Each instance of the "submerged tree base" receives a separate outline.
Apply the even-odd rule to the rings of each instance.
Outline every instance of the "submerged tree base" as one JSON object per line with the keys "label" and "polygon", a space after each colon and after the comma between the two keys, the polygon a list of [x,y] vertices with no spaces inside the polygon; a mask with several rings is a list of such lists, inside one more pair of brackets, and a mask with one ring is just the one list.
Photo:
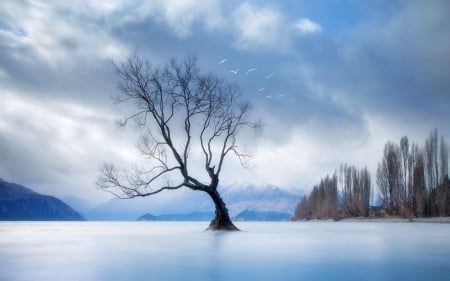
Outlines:
{"label": "submerged tree base", "polygon": [[209,226],[206,230],[215,231],[219,230],[222,231],[239,231],[241,230],[237,228],[230,219],[219,219],[218,220],[217,215],[211,222]]}
{"label": "submerged tree base", "polygon": [[230,218],[228,210],[226,206],[217,189],[218,180],[216,178],[216,182],[214,186],[211,191],[207,192],[213,201],[215,205],[215,216],[206,230],[210,230],[214,231],[218,230],[229,231],[240,231],[233,223]]}
{"label": "submerged tree base", "polygon": [[207,231],[240,231],[233,223],[229,224],[219,224],[214,221],[212,221],[209,226],[206,230]]}

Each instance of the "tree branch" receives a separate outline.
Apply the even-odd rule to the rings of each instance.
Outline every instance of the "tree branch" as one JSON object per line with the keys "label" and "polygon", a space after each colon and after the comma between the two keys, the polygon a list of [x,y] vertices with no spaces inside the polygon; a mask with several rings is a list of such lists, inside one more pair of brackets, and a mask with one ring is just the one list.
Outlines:
{"label": "tree branch", "polygon": [[[237,137],[241,128],[245,127],[255,129],[260,128],[259,124],[248,121],[249,104],[239,102],[240,91],[237,85],[226,83],[213,74],[200,74],[196,57],[189,57],[181,62],[173,60],[163,68],[153,66],[146,60],[134,54],[120,64],[113,64],[119,79],[118,88],[122,94],[115,99],[115,103],[134,102],[136,106],[136,112],[119,121],[118,125],[124,127],[132,121],[140,128],[148,128],[148,131],[137,146],[141,155],[150,161],[151,167],[145,170],[136,169],[119,173],[112,164],[103,164],[97,184],[101,188],[119,197],[130,198],[155,194],[167,189],[176,189],[183,186],[197,190],[209,190],[216,188],[225,158],[232,151],[244,167],[252,155],[240,152],[237,143]],[[191,175],[188,164],[192,145],[199,144],[203,153],[206,172],[210,179],[210,183],[206,184]],[[181,181],[178,185],[160,184],[163,179],[171,176],[177,176]]]}

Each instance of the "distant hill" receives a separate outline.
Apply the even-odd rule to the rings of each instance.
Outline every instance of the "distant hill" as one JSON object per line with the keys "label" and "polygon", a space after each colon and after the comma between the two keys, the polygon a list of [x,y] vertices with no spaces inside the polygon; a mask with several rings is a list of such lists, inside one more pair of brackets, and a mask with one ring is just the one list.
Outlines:
{"label": "distant hill", "polygon": [[213,219],[214,217],[214,213],[212,212],[192,212],[194,213],[180,214],[168,214],[156,216],[148,213],[142,216],[137,219],[139,221],[209,221]]}
{"label": "distant hill", "polygon": [[83,198],[74,196],[66,196],[68,195],[61,197],[57,198],[61,200],[64,202],[84,217],[85,217],[86,212],[97,206],[98,203],[93,203],[93,202]]}
{"label": "distant hill", "polygon": [[85,220],[82,216],[62,201],[54,197],[39,194],[28,188],[14,183],[10,183],[0,179],[0,220],[9,220],[7,221],[20,220],[22,221],[27,220],[33,221],[46,220],[68,220],[72,221]]}
{"label": "distant hill", "polygon": [[[209,220],[213,218],[214,206],[210,198],[203,192],[199,192],[186,189],[182,189],[175,191],[162,193],[144,198],[125,199],[112,199],[86,212],[86,217],[90,220],[135,220],[144,214],[149,213],[157,217],[161,220]],[[301,194],[293,194],[275,186],[265,185],[267,186],[231,186],[219,188],[221,193],[229,211],[231,217],[235,217],[242,212],[248,210],[262,212],[277,212],[289,214],[293,214]],[[208,213],[213,215],[208,217]]]}
{"label": "distant hill", "polygon": [[159,219],[158,217],[153,215],[149,213],[147,213],[143,215],[138,218],[137,221],[158,221]]}
{"label": "distant hill", "polygon": [[289,220],[292,216],[292,214],[279,212],[275,211],[263,211],[245,210],[237,215],[234,219],[238,221],[285,221]]}
{"label": "distant hill", "polygon": [[[155,216],[155,215],[148,213],[141,216],[136,220],[141,221],[211,221],[214,217],[214,212],[193,212],[195,213],[179,214],[171,214]],[[238,221],[286,221],[291,219],[292,214],[279,212],[275,211],[263,211],[245,210],[240,213],[231,219]]]}

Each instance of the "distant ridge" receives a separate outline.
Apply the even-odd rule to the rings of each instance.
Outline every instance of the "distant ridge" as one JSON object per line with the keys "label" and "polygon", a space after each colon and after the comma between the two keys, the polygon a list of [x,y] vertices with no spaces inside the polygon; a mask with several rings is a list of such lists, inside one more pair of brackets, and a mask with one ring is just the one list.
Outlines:
{"label": "distant ridge", "polygon": [[[205,192],[193,191],[185,189],[174,192],[169,192],[143,198],[136,198],[128,200],[116,199],[112,199],[86,212],[86,217],[90,220],[135,220],[148,213],[158,218],[158,220],[177,220],[184,221],[188,220],[199,221],[210,221],[214,216],[214,205]],[[244,220],[283,220],[290,219],[301,196],[301,190],[296,193],[287,191],[275,186],[268,185],[260,186],[226,186],[221,188],[221,193],[232,218],[236,217],[241,213],[245,211],[252,211],[243,214],[239,219]],[[148,220],[155,220],[149,216]]]}
{"label": "distant ridge", "polygon": [[261,211],[249,210],[245,210],[237,215],[234,219],[238,221],[287,221],[291,219],[292,215],[288,213],[279,212],[275,211]]}
{"label": "distant ridge", "polygon": [[65,203],[57,198],[37,193],[30,189],[14,183],[7,182],[0,178],[0,220],[15,221],[30,221],[61,220],[76,221],[85,220],[81,215]]}
{"label": "distant ridge", "polygon": [[[147,213],[137,218],[137,221],[211,221],[214,217],[214,212],[192,212],[194,213],[180,214],[171,214],[161,215],[157,216],[149,213]],[[287,221],[291,219],[292,215],[288,213],[279,212],[275,211],[265,211],[245,210],[240,213],[236,216],[231,219],[241,221]]]}
{"label": "distant ridge", "polygon": [[147,213],[141,216],[136,220],[141,221],[209,221],[213,219],[214,217],[214,213],[212,212],[191,212],[193,213],[181,214],[168,214],[160,215],[156,216],[149,213]]}

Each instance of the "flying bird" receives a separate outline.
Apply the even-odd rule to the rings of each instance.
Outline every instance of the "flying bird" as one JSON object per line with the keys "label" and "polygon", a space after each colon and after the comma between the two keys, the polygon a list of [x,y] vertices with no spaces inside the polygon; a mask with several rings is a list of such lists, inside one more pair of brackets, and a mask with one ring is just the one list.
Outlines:
{"label": "flying bird", "polygon": [[277,96],[277,100],[278,99],[282,98],[285,94],[280,94]]}
{"label": "flying bird", "polygon": [[226,58],[218,62],[218,64],[222,64],[226,62],[227,62],[228,58],[227,60]]}
{"label": "flying bird", "polygon": [[239,69],[238,67],[236,70],[230,70],[230,72],[236,75],[238,73]]}
{"label": "flying bird", "polygon": [[264,77],[266,79],[271,79],[274,73],[273,72]]}
{"label": "flying bird", "polygon": [[260,92],[261,92],[265,90],[265,88],[261,88],[257,91]]}
{"label": "flying bird", "polygon": [[272,95],[267,95],[266,98],[271,99],[272,97]]}
{"label": "flying bird", "polygon": [[246,75],[251,72],[254,71],[258,70],[255,68],[251,68],[247,70],[245,74]]}

